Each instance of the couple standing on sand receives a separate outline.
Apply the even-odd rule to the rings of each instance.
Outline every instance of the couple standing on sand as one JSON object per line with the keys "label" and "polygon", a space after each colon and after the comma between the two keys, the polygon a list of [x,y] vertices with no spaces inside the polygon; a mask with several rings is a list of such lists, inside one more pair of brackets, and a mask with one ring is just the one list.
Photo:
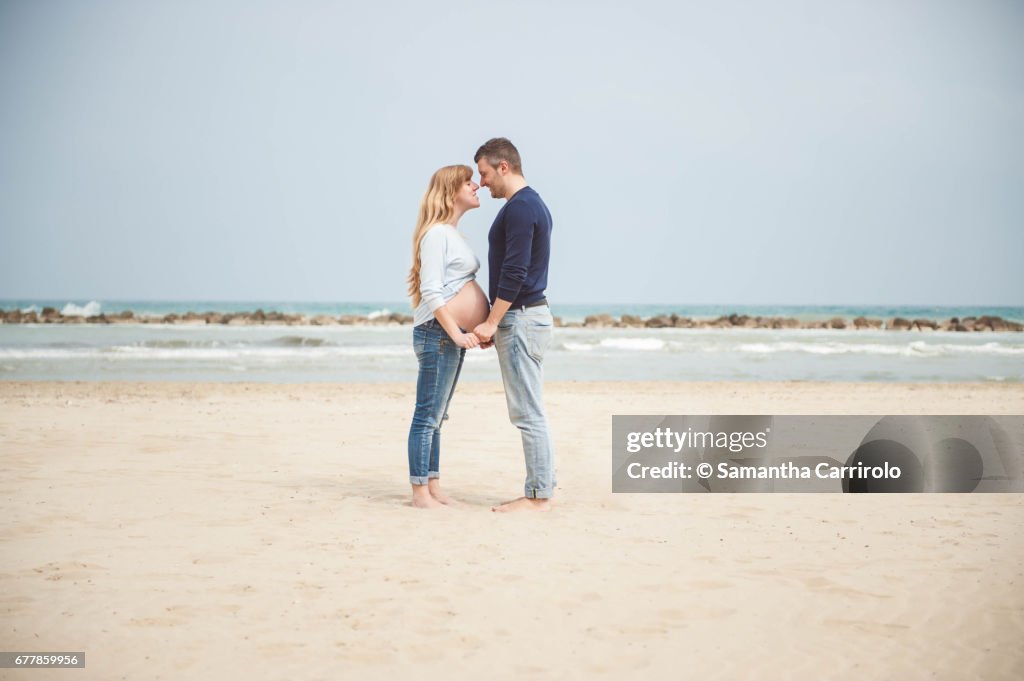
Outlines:
{"label": "couple standing on sand", "polygon": [[[414,307],[413,343],[419,365],[415,410],[408,438],[408,455],[414,507],[440,508],[454,501],[441,491],[439,478],[440,432],[468,349],[496,346],[510,420],[521,432],[527,472],[523,496],[495,507],[493,511],[548,510],[556,483],[553,464],[553,449],[542,397],[543,359],[550,339],[553,321],[546,297],[552,218],[545,204],[524,179],[520,156],[514,145],[505,138],[493,138],[481,146],[474,157],[481,179],[479,186],[472,181],[473,170],[467,165],[446,166],[435,173],[421,202],[413,240],[413,254],[408,291]],[[489,302],[474,279],[481,263],[456,229],[461,216],[480,205],[476,193],[480,186],[487,187],[493,198],[507,200],[495,218],[488,235]]]}

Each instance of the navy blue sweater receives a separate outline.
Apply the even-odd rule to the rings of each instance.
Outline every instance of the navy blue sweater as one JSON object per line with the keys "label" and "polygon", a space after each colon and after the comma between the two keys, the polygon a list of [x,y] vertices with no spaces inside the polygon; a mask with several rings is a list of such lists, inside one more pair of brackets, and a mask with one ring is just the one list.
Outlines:
{"label": "navy blue sweater", "polygon": [[513,307],[530,304],[544,297],[547,283],[552,225],[552,220],[549,210],[535,190],[527,186],[515,193],[497,214],[488,235],[489,293],[491,305],[498,298],[512,302]]}

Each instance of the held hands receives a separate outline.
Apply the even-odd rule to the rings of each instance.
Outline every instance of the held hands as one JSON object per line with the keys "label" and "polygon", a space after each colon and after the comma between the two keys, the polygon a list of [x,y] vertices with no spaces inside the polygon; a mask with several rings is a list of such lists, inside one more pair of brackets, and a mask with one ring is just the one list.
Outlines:
{"label": "held hands", "polygon": [[480,340],[475,333],[471,332],[462,334],[459,338],[454,339],[457,346],[464,349],[468,349],[480,346]]}
{"label": "held hands", "polygon": [[493,338],[485,341],[481,340],[477,334],[473,332],[469,332],[461,335],[460,337],[455,340],[457,346],[466,349],[475,348],[484,349],[488,349],[494,345]]}
{"label": "held hands", "polygon": [[493,337],[496,331],[496,325],[485,321],[474,328],[473,333],[478,337],[481,342],[489,344],[486,347],[493,345]]}

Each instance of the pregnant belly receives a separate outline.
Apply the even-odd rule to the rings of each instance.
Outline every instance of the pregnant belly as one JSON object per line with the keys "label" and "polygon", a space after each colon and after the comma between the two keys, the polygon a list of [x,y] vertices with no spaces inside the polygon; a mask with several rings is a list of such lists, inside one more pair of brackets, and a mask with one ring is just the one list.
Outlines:
{"label": "pregnant belly", "polygon": [[447,307],[460,327],[466,331],[471,331],[476,326],[486,320],[490,310],[489,302],[478,284],[474,281],[468,281],[453,298],[447,303]]}

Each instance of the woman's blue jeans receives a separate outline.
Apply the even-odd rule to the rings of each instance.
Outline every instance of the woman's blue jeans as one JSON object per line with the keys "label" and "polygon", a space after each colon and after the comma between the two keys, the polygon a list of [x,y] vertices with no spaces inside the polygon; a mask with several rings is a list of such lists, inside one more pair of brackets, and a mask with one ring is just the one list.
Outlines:
{"label": "woman's blue jeans", "polygon": [[410,482],[414,485],[426,485],[429,479],[439,477],[440,431],[443,420],[448,418],[447,411],[457,383],[465,355],[465,349],[458,347],[436,320],[430,320],[413,328],[413,343],[419,366],[416,396],[416,404],[408,439],[408,451]]}

